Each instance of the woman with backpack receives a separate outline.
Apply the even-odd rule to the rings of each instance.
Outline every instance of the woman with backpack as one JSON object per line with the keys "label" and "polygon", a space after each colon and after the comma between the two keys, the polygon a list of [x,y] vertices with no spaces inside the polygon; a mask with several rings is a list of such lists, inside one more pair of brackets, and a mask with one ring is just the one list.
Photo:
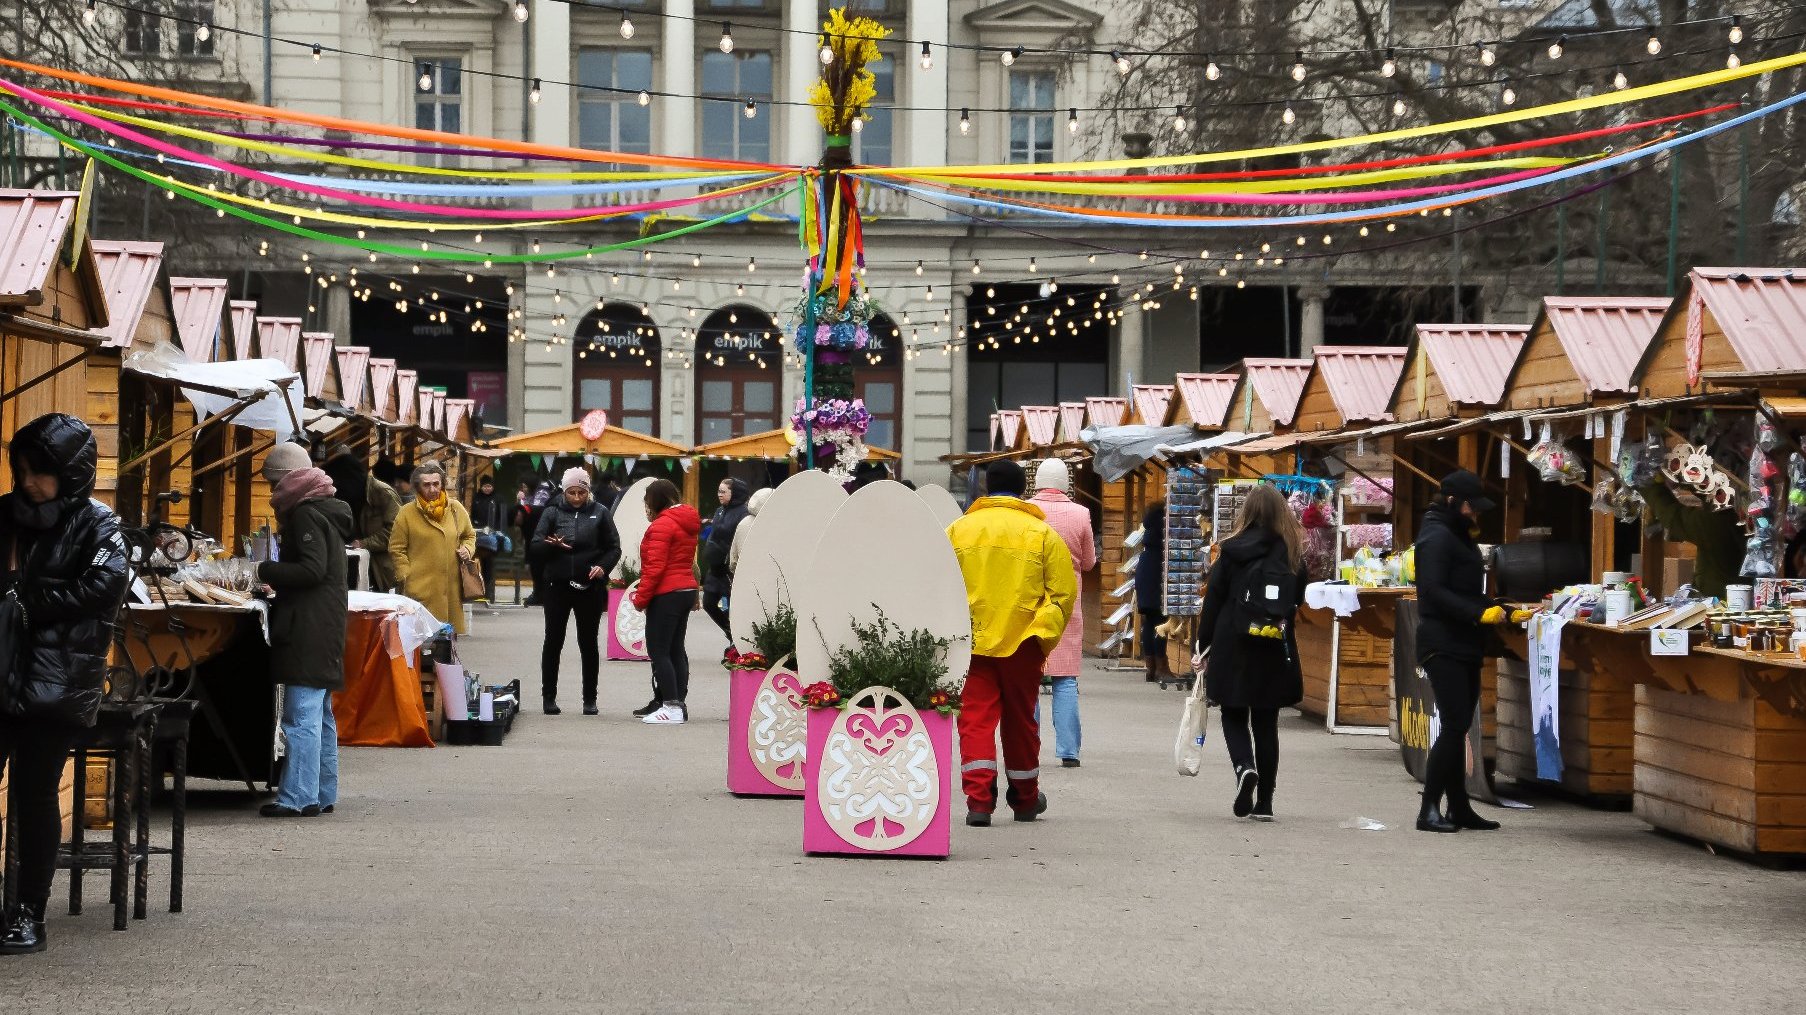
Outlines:
{"label": "woman with backpack", "polygon": [[1224,740],[1233,768],[1236,790],[1232,811],[1236,816],[1271,822],[1278,755],[1278,709],[1295,704],[1302,696],[1302,679],[1292,623],[1307,579],[1302,563],[1304,532],[1283,495],[1274,486],[1260,485],[1250,492],[1212,567],[1197,630],[1197,651],[1209,651],[1204,673],[1207,699],[1220,707]]}

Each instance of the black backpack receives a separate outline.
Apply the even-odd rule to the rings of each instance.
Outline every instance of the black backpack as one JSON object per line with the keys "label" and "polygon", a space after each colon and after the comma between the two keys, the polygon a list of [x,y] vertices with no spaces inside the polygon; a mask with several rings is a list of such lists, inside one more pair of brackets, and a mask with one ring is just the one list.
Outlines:
{"label": "black backpack", "polygon": [[1231,589],[1231,601],[1237,632],[1245,636],[1268,639],[1283,638],[1300,604],[1301,599],[1297,576],[1290,568],[1284,539],[1277,541],[1265,556],[1253,562],[1237,575]]}

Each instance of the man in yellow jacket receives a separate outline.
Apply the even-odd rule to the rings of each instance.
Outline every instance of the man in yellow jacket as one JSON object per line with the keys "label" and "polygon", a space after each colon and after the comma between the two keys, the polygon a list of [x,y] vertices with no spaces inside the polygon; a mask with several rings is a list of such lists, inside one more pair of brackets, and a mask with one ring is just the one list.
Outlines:
{"label": "man in yellow jacket", "polygon": [[1076,577],[1068,549],[1038,507],[1022,499],[1027,485],[1024,469],[1013,461],[997,461],[986,467],[987,496],[978,499],[947,531],[959,561],[968,595],[973,634],[971,665],[962,696],[959,724],[963,785],[968,801],[967,826],[988,827],[997,803],[997,736],[1000,724],[1008,789],[1006,799],[1017,821],[1033,821],[1048,805],[1038,786],[1039,733],[1035,713],[1044,658],[1059,642],[1076,601]]}

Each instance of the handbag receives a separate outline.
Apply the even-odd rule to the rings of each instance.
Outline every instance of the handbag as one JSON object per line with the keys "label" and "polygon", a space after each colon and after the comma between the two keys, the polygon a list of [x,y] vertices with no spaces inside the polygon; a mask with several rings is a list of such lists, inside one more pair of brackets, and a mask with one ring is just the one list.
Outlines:
{"label": "handbag", "polygon": [[1192,690],[1185,703],[1174,747],[1175,766],[1180,775],[1195,777],[1201,770],[1207,733],[1208,701],[1205,695],[1205,682],[1201,666],[1195,666]]}
{"label": "handbag", "polygon": [[[20,662],[27,637],[28,617],[25,607],[18,597],[15,585],[0,598],[0,711],[6,703],[17,698],[21,692],[24,674]],[[17,571],[17,547],[15,541],[9,551],[13,566],[13,571]]]}
{"label": "handbag", "polygon": [[487,589],[479,564],[473,559],[458,558],[462,597],[464,601],[480,600],[486,597]]}

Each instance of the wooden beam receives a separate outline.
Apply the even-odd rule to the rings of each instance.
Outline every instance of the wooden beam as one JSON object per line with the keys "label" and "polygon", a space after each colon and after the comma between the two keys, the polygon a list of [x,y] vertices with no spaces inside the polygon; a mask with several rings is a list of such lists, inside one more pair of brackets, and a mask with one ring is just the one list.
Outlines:
{"label": "wooden beam", "polygon": [[91,346],[77,355],[3,393],[0,393],[0,404],[9,401],[18,395],[59,374],[75,366],[84,364],[94,350]]}
{"label": "wooden beam", "polygon": [[272,438],[260,444],[254,441],[245,448],[235,452],[201,469],[195,470],[191,476],[191,483],[248,455],[254,456],[256,453],[270,449],[278,442],[278,438]]}
{"label": "wooden beam", "polygon": [[[180,441],[197,434],[209,424],[228,421],[247,409],[255,400],[242,400],[227,412],[203,419],[181,432],[117,467],[120,474],[125,474]],[[190,449],[171,463],[172,468],[184,461],[193,451],[192,442]]]}

